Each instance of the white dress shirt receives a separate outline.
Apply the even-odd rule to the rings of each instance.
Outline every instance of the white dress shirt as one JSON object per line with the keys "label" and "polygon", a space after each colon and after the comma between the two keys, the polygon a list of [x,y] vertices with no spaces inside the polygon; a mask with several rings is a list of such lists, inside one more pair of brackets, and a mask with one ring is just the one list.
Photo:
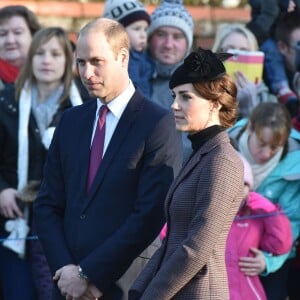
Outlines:
{"label": "white dress shirt", "polygon": [[[103,155],[104,155],[111,139],[119,121],[128,103],[135,92],[135,87],[130,80],[128,87],[118,96],[107,104],[109,110],[107,113],[106,118],[105,139],[104,144]],[[102,105],[104,105],[98,97],[97,99],[97,108],[95,116],[93,132],[91,143],[92,144],[93,139],[97,125],[99,111]]]}

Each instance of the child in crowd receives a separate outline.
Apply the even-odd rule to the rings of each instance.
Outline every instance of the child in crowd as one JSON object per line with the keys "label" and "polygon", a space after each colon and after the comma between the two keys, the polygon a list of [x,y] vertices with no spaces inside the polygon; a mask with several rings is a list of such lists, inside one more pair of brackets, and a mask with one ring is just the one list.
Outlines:
{"label": "child in crowd", "polygon": [[107,0],[105,3],[103,16],[112,19],[116,20],[124,26],[129,36],[131,45],[129,65],[129,74],[131,79],[136,87],[139,88],[143,95],[149,99],[150,99],[152,91],[151,85],[151,81],[154,71],[154,64],[148,55],[146,50],[147,44],[147,32],[150,22],[150,16],[147,12],[143,4],[137,0]]}
{"label": "child in crowd", "polygon": [[249,300],[256,299],[267,300],[266,296],[258,275],[247,275],[241,271],[239,264],[239,257],[253,256],[257,256],[257,249],[260,249],[272,255],[280,255],[288,252],[291,248],[293,242],[290,221],[279,206],[274,204],[260,194],[251,191],[253,184],[253,178],[251,166],[244,157],[240,155],[244,165],[244,193],[245,197],[235,218],[230,230],[227,241],[226,252],[226,263],[230,295],[230,300]]}
{"label": "child in crowd", "polygon": [[261,50],[265,53],[265,79],[272,93],[276,94],[280,102],[293,106],[294,102],[298,102],[297,96],[292,87],[285,69],[284,63],[284,59],[277,46],[277,42],[274,35],[277,22],[281,14],[293,11],[298,8],[299,10],[300,0],[280,0],[275,2],[273,1],[249,0],[249,4],[251,8],[251,20],[247,23],[247,27],[253,32],[257,39]]}
{"label": "child in crowd", "polygon": [[299,166],[300,158],[300,133],[291,128],[291,118],[289,113],[284,105],[280,103],[273,103],[265,102],[257,105],[248,119],[243,119],[237,122],[233,127],[229,129],[229,133],[238,150],[247,160],[250,164],[252,169],[254,181],[253,190],[267,198],[274,204],[279,204],[286,214],[290,221],[293,234],[294,245],[289,253],[277,256],[271,256],[261,251],[259,255],[253,256],[240,257],[239,263],[243,265],[242,272],[247,273],[250,271],[256,275],[264,275],[260,277],[268,299],[277,300],[284,300],[288,297],[287,284],[288,274],[291,262],[295,255],[296,241],[300,234],[300,203],[299,199],[300,189],[300,170]]}

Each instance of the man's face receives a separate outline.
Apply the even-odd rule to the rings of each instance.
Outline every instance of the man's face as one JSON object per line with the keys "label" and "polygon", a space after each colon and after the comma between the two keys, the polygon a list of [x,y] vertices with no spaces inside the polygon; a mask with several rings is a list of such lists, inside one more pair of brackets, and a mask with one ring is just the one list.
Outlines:
{"label": "man's face", "polygon": [[76,59],[81,80],[91,96],[100,98],[105,102],[112,100],[115,96],[119,94],[119,85],[115,83],[118,78],[120,73],[124,67],[121,55],[113,52],[103,33],[99,31],[91,31],[81,36],[79,36],[76,49]]}
{"label": "man's face", "polygon": [[296,55],[297,53],[296,48],[297,42],[300,42],[300,28],[296,28],[292,33],[291,32],[289,45],[288,45],[281,43],[278,44],[280,52],[284,57],[286,65],[286,67],[290,72],[295,73],[297,68],[296,65]]}
{"label": "man's face", "polygon": [[157,60],[162,64],[171,65],[176,64],[182,61],[188,49],[188,43],[186,38],[184,34],[180,29],[173,27],[164,26],[157,29],[151,36],[149,40],[149,47],[152,57]]}

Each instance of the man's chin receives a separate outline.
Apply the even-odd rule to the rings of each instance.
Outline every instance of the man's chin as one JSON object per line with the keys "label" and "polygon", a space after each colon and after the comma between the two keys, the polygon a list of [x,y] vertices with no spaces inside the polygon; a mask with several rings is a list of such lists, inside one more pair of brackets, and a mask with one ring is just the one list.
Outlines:
{"label": "man's chin", "polygon": [[99,92],[97,90],[93,89],[87,89],[89,96],[94,97],[99,97]]}
{"label": "man's chin", "polygon": [[167,56],[163,56],[165,57],[162,57],[161,62],[166,65],[173,65],[175,64],[175,60],[174,57]]}

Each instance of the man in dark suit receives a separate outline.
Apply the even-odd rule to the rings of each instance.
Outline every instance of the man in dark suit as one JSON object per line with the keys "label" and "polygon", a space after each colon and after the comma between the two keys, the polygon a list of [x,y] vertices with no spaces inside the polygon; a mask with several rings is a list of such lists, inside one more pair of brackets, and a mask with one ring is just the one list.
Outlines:
{"label": "man in dark suit", "polygon": [[[128,36],[123,27],[116,21],[100,18],[89,23],[80,31],[77,44],[77,63],[81,79],[91,96],[97,97],[97,101],[89,101],[78,107],[70,109],[63,115],[54,135],[45,167],[44,178],[34,208],[34,215],[39,236],[58,287],[55,291],[52,299],[94,299],[102,295],[103,299],[122,299],[123,295],[117,287],[116,282],[128,268],[132,262],[157,236],[164,222],[163,204],[168,188],[181,164],[181,142],[175,127],[172,115],[167,111],[144,98],[134,87],[128,75],[129,45]],[[104,104],[108,107],[105,123],[105,133],[102,160],[91,185],[87,182],[89,171],[90,151],[97,133],[98,114]]]}

